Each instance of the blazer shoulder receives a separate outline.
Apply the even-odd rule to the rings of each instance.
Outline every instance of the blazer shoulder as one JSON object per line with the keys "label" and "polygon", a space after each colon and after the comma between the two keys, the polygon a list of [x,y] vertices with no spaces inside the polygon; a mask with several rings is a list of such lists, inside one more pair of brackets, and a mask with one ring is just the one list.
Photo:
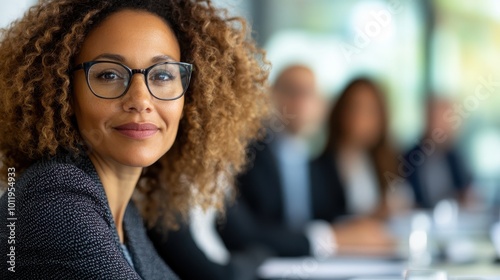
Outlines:
{"label": "blazer shoulder", "polygon": [[20,176],[17,186],[21,188],[26,188],[26,191],[36,191],[41,190],[45,191],[49,189],[58,189],[64,186],[65,190],[79,189],[84,190],[100,185],[100,181],[91,162],[88,158],[75,158],[60,156],[58,156],[49,160],[42,160],[37,162],[31,166],[24,172]]}
{"label": "blazer shoulder", "polygon": [[[106,196],[103,188],[89,160],[82,160],[83,164],[65,159],[56,158],[49,160],[37,162],[22,173],[14,187],[16,201],[19,206],[24,206],[21,211],[28,211],[32,205],[42,203],[48,207],[60,207],[64,204],[86,204],[90,207],[95,209],[105,215],[107,204]],[[50,201],[55,203],[48,203]],[[0,202],[0,205],[4,203]]]}

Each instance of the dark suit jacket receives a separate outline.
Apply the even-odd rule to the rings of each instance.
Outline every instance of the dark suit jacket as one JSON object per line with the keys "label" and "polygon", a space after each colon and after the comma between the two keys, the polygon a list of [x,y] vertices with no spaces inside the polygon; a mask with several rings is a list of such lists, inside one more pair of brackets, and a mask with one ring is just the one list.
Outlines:
{"label": "dark suit jacket", "polygon": [[194,280],[199,279],[213,280],[226,279],[235,279],[235,273],[233,264],[223,265],[215,263],[208,259],[204,253],[199,248],[193,239],[190,231],[188,225],[183,225],[179,230],[169,231],[159,226],[149,231],[148,234],[156,247],[160,255],[169,265],[181,279],[187,280],[192,279]]}
{"label": "dark suit jacket", "polygon": [[[446,160],[446,164],[448,164],[453,185],[453,186],[457,192],[465,189],[471,183],[471,177],[469,171],[465,166],[461,158],[455,149],[450,149],[445,153]],[[433,206],[429,200],[425,189],[421,180],[422,165],[411,166],[415,169],[406,178],[413,190],[416,204],[420,207],[429,208]],[[417,145],[405,154],[405,158],[407,162],[411,162],[410,156],[414,152],[420,149]]]}
{"label": "dark suit jacket", "polygon": [[[0,227],[1,261],[0,279],[160,279],[178,279],[157,254],[146,233],[141,216],[132,203],[128,205],[124,218],[124,230],[127,246],[133,260],[135,269],[131,267],[124,257],[114,222],[102,184],[89,158],[85,156],[75,158],[68,155],[60,154],[55,158],[34,164],[17,179],[15,190],[11,189],[15,196],[15,208],[11,209],[13,215],[8,214],[8,194],[3,195],[0,201],[0,219],[3,225]],[[11,249],[7,245],[9,236],[15,236],[15,273],[8,271],[6,266],[8,259],[6,249]],[[11,230],[5,226],[9,218],[15,217],[15,228]]]}
{"label": "dark suit jacket", "polygon": [[[262,144],[254,144],[255,155],[248,171],[237,178],[239,195],[236,202],[227,209],[227,222],[220,227],[220,233],[227,247],[231,250],[242,250],[251,246],[263,246],[272,250],[276,255],[289,256],[308,255],[310,251],[310,244],[303,232],[296,232],[291,230],[286,226],[284,218],[284,207],[282,199],[282,193],[283,189],[276,159],[268,145]],[[324,220],[330,222],[340,215],[345,214],[345,198],[336,170],[333,165],[333,161],[324,156],[310,163],[311,196],[312,218]]]}

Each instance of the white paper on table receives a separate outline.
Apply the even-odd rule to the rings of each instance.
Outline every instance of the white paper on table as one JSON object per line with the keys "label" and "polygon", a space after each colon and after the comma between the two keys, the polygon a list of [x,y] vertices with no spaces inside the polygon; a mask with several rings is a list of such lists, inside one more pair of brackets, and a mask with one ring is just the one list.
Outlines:
{"label": "white paper on table", "polygon": [[406,267],[407,263],[402,261],[391,261],[371,259],[339,258],[335,258],[319,260],[311,257],[304,257],[302,258],[273,258],[265,261],[258,269],[258,276],[263,279],[321,279],[344,278],[366,276],[401,276]]}
{"label": "white paper on table", "polygon": [[355,277],[357,278],[351,278],[348,280],[405,280],[401,277],[392,277],[394,278],[386,277],[359,277],[361,278]]}

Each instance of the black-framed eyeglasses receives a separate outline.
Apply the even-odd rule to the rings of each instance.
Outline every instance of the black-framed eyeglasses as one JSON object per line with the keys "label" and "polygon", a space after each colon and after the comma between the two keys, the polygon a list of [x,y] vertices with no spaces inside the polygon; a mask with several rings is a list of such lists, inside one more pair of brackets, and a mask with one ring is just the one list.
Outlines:
{"label": "black-framed eyeglasses", "polygon": [[189,86],[192,70],[192,64],[180,62],[161,62],[144,69],[132,69],[121,63],[110,61],[89,61],[76,66],[70,71],[84,70],[88,86],[94,95],[100,98],[109,99],[115,99],[125,95],[130,87],[133,75],[139,73],[144,75],[146,85],[151,95],[158,99],[167,101],[177,99],[183,96]]}

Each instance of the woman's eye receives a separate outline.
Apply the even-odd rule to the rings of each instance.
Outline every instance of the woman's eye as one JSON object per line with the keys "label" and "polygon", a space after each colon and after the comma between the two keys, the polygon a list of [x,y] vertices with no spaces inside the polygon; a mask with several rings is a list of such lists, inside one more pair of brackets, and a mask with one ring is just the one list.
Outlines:
{"label": "woman's eye", "polygon": [[96,76],[97,79],[105,81],[110,81],[122,79],[122,76],[115,72],[111,71],[107,71],[99,73]]}
{"label": "woman's eye", "polygon": [[150,80],[161,82],[165,82],[169,81],[174,80],[174,76],[169,72],[155,72],[150,75]]}

